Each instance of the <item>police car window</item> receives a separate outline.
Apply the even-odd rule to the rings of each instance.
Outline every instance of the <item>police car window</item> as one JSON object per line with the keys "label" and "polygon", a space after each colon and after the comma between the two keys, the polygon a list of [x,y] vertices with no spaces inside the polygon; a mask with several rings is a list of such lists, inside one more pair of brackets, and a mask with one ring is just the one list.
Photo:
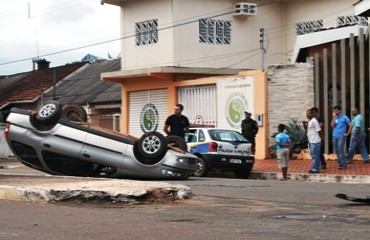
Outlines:
{"label": "police car window", "polygon": [[199,130],[199,134],[198,132],[199,138],[199,142],[204,142],[205,140],[205,136],[203,130]]}
{"label": "police car window", "polygon": [[232,132],[219,132],[219,137],[221,141],[233,141],[234,139],[231,133]]}
{"label": "police car window", "polygon": [[212,139],[218,141],[238,141],[243,142],[247,141],[242,135],[234,131],[224,130],[210,130],[209,133]]}
{"label": "police car window", "polygon": [[189,129],[189,132],[185,134],[185,141],[189,143],[190,142],[197,142],[196,130],[195,129],[191,129],[190,131]]}

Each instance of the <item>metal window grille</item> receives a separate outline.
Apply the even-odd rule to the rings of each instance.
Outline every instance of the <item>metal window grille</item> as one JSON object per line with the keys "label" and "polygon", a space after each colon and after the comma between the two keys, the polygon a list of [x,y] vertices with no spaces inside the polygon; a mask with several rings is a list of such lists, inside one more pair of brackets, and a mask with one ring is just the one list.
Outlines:
{"label": "metal window grille", "polygon": [[207,31],[208,27],[207,29],[208,24],[207,23],[207,19],[200,19],[199,22],[199,42],[203,43],[207,43],[207,35],[208,29]]}
{"label": "metal window grille", "polygon": [[155,19],[153,20],[149,20],[135,23],[135,40],[136,46],[141,46],[145,45],[154,44],[158,42],[158,21],[159,20]]}
{"label": "metal window grille", "polygon": [[299,23],[296,24],[296,31],[297,35],[301,35],[317,31],[321,30],[323,27],[323,20],[314,20],[316,21],[312,21]]}
{"label": "metal window grille", "polygon": [[203,43],[214,44],[231,44],[231,21],[218,20],[210,19],[200,19],[199,22],[199,42]]}
{"label": "metal window grille", "polygon": [[219,44],[223,44],[224,32],[224,22],[222,21],[217,21],[216,24],[216,43]]}
{"label": "metal window grille", "polygon": [[225,21],[224,24],[224,39],[223,37],[224,42],[222,43],[227,44],[231,44],[231,22],[229,21]]}
{"label": "metal window grille", "polygon": [[368,22],[367,18],[360,16],[353,15],[351,16],[341,16],[337,18],[337,25],[340,26],[357,25],[359,25],[368,26]]}

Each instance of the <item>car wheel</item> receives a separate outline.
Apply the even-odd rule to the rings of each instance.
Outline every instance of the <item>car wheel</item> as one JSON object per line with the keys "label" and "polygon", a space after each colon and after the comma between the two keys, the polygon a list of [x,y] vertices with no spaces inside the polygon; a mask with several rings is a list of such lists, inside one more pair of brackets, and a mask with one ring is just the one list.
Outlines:
{"label": "car wheel", "polygon": [[250,173],[250,171],[248,170],[238,170],[234,172],[235,177],[241,179],[247,179],[249,177]]}
{"label": "car wheel", "polygon": [[143,135],[139,140],[137,145],[138,149],[137,149],[139,154],[144,158],[151,159],[162,159],[166,153],[167,149],[166,140],[164,136],[158,132],[148,132]]}
{"label": "car wheel", "polygon": [[62,116],[67,120],[71,121],[86,122],[87,120],[87,114],[84,108],[78,105],[69,105],[65,107],[64,107]]}
{"label": "car wheel", "polygon": [[59,103],[55,101],[53,101],[43,105],[37,112],[35,118],[35,119],[39,124],[44,125],[53,125],[57,123],[60,118],[62,114],[62,109]]}
{"label": "car wheel", "polygon": [[193,174],[193,176],[198,177],[202,177],[206,175],[206,165],[204,161],[201,157],[198,157],[196,165],[197,165],[196,171]]}
{"label": "car wheel", "polygon": [[184,151],[187,151],[187,145],[185,141],[182,137],[174,135],[168,135],[166,138],[167,144],[170,146],[178,148]]}

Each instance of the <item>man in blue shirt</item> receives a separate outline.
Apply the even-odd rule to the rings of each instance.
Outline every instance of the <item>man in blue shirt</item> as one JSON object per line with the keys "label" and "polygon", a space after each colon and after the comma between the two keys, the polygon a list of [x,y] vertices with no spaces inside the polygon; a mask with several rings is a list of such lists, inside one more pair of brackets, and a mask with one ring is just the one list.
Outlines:
{"label": "man in blue shirt", "polygon": [[357,148],[360,152],[363,159],[364,163],[368,163],[369,162],[369,158],[367,150],[365,145],[366,139],[365,124],[363,118],[359,113],[359,109],[358,108],[354,108],[350,111],[354,117],[352,120],[351,136],[350,141],[350,145],[348,149],[347,160],[348,163],[352,163],[355,152]]}
{"label": "man in blue shirt", "polygon": [[288,162],[289,156],[289,148],[287,147],[291,146],[291,141],[289,137],[286,133],[284,133],[285,128],[285,124],[279,124],[278,127],[278,132],[279,132],[275,137],[276,147],[278,160],[278,164],[282,171],[283,178],[280,180],[285,181],[287,181]]}
{"label": "man in blue shirt", "polygon": [[333,109],[333,118],[331,122],[331,126],[333,129],[332,138],[333,136],[333,147],[334,151],[337,156],[337,160],[339,165],[339,169],[346,169],[347,165],[344,153],[344,145],[346,138],[349,134],[349,130],[350,130],[352,125],[350,120],[347,116],[342,114],[342,110],[341,106],[335,106]]}

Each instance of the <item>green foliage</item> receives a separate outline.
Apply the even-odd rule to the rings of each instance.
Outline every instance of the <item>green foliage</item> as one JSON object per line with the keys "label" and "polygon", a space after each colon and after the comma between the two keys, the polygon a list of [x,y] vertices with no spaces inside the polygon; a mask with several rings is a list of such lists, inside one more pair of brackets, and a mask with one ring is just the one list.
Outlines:
{"label": "green foliage", "polygon": [[306,131],[302,126],[302,125],[297,123],[297,120],[293,120],[287,124],[285,130],[288,135],[290,138],[293,145],[296,144],[307,143],[307,140]]}
{"label": "green foliage", "polygon": [[[292,120],[287,124],[285,124],[285,130],[286,134],[290,137],[292,145],[289,150],[293,150],[295,152],[299,152],[302,148],[306,148],[307,146],[307,140],[306,131],[301,124],[299,124],[297,120]],[[271,146],[270,146],[269,150],[271,157],[276,157],[276,143],[275,143]],[[270,136],[274,139],[278,133],[279,132],[276,132]]]}

